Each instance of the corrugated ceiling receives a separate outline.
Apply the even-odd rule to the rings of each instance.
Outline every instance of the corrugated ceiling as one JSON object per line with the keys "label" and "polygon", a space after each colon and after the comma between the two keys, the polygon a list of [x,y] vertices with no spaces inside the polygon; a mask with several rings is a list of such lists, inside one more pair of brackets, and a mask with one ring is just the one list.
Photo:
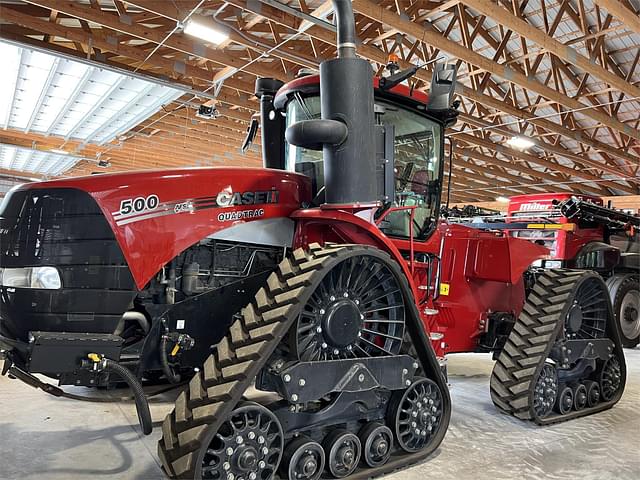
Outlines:
{"label": "corrugated ceiling", "polygon": [[[0,56],[3,62],[3,71],[0,77],[0,124],[4,128],[16,129],[26,133],[30,131],[63,137],[67,140],[79,140],[86,144],[93,143],[101,145],[110,142],[158,111],[163,104],[169,103],[182,95],[182,91],[52,55],[6,43],[0,42]],[[77,163],[78,157],[53,154],[18,152],[3,146],[0,152],[3,168],[47,175],[59,175]]]}

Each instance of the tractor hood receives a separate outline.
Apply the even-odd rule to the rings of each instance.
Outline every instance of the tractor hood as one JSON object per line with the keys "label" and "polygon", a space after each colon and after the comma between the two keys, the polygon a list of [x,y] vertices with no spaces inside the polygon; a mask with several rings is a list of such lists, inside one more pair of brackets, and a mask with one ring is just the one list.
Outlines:
{"label": "tractor hood", "polygon": [[[265,220],[287,217],[311,198],[310,182],[306,176],[271,169],[213,167],[99,175],[21,185],[8,193],[0,209],[0,237],[2,248],[2,263],[17,266],[30,266],[47,263],[55,265],[58,261],[37,256],[44,249],[34,247],[55,236],[56,250],[65,242],[72,246],[74,238],[81,236],[83,214],[76,214],[82,203],[102,214],[125,258],[137,287],[141,288],[168,262],[185,249],[202,239],[249,222],[256,222],[255,235],[257,239]],[[29,250],[29,255],[20,254],[20,248]],[[33,217],[41,219],[39,225],[34,226]],[[28,247],[29,238],[33,239],[34,246]]]}

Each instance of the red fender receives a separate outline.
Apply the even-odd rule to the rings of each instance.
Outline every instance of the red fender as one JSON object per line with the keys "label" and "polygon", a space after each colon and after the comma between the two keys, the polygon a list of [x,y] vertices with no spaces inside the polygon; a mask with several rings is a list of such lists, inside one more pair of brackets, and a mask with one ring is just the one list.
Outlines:
{"label": "red fender", "polygon": [[407,261],[392,241],[381,232],[377,226],[345,210],[313,208],[313,209],[297,210],[290,215],[296,222],[296,230],[293,243],[294,248],[305,247],[314,242],[322,244],[329,242],[342,243],[364,244],[373,246],[388,253],[401,267],[411,287],[415,302],[418,297],[418,293]]}

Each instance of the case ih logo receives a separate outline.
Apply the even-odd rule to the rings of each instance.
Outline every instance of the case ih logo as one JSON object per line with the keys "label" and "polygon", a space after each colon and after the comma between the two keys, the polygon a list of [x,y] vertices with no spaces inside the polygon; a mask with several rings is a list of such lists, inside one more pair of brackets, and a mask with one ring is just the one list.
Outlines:
{"label": "case ih logo", "polygon": [[[141,197],[133,199],[126,199],[121,202],[119,211],[112,213],[117,225],[121,226],[147,219],[170,215],[194,212],[207,209],[266,204],[279,204],[279,191],[274,188],[270,190],[258,191],[235,192],[229,187],[220,192],[214,197],[201,197],[160,203],[157,195],[153,194],[146,197]],[[218,215],[218,221],[226,221],[260,217],[264,215],[264,208],[254,210],[242,210]]]}
{"label": "case ih logo", "polygon": [[244,205],[267,204],[274,204],[279,202],[279,191],[273,189],[269,191],[262,191],[234,192],[230,189],[225,189],[218,194],[216,198],[216,202],[219,206],[224,207]]}
{"label": "case ih logo", "polygon": [[529,203],[521,204],[519,210],[520,211],[533,211],[548,210],[552,208],[552,204],[545,204],[534,202],[533,203]]}

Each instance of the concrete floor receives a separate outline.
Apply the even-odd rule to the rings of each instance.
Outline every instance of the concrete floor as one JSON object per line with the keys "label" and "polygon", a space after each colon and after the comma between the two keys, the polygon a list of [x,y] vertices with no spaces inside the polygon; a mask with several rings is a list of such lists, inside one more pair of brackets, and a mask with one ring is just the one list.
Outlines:
{"label": "concrete floor", "polygon": [[[601,414],[545,428],[536,427],[497,413],[490,399],[488,385],[492,363],[488,355],[472,354],[453,356],[449,361],[453,413],[447,436],[438,451],[425,463],[386,477],[391,480],[417,480],[441,478],[463,480],[540,479],[628,480],[640,478],[640,348],[627,350],[628,380],[624,396],[617,406]],[[140,434],[133,404],[94,404],[54,398],[14,380],[0,376],[0,478],[5,479],[159,479],[163,478],[156,456],[156,444],[161,434],[159,427],[147,438]],[[172,406],[170,397],[152,400],[152,415],[158,425]]]}

